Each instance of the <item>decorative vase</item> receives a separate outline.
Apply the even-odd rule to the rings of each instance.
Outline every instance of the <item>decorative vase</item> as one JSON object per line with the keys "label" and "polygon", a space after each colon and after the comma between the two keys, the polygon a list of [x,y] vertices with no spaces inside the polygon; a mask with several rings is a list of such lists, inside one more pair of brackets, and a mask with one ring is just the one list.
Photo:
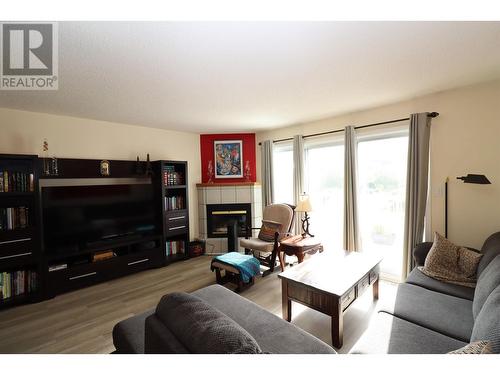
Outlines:
{"label": "decorative vase", "polygon": [[212,160],[209,160],[207,169],[208,183],[213,183],[214,181],[213,182],[214,173],[213,168],[213,164]]}
{"label": "decorative vase", "polygon": [[250,182],[251,180],[251,175],[249,162],[248,159],[245,163],[244,175],[247,182]]}

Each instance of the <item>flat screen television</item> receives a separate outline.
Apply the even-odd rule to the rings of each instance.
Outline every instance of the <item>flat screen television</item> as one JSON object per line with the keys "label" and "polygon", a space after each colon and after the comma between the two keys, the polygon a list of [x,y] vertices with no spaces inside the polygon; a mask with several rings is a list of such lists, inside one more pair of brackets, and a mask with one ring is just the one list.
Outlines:
{"label": "flat screen television", "polygon": [[119,239],[143,236],[154,233],[156,226],[153,184],[119,184],[115,185],[75,186],[42,187],[42,205],[44,244],[46,253],[77,252],[107,243]]}

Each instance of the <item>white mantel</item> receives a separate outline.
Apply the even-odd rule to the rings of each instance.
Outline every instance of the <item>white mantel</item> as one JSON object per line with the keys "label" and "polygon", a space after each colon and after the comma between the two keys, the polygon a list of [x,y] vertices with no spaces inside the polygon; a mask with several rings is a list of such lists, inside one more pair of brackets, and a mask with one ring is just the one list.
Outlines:
{"label": "white mantel", "polygon": [[[207,238],[207,228],[206,205],[210,204],[251,203],[252,227],[260,227],[262,219],[262,195],[261,184],[251,182],[249,183],[218,183],[208,184],[210,183],[197,184],[199,221],[199,237],[206,241],[206,254],[219,254],[227,252],[227,239],[223,238]],[[243,247],[239,251],[244,252]]]}

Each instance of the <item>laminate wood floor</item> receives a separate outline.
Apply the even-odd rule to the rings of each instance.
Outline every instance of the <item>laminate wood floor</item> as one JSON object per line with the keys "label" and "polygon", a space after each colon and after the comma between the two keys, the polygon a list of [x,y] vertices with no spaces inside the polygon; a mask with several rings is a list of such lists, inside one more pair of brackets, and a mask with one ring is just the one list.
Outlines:
{"label": "laminate wood floor", "polygon": [[[111,353],[114,349],[111,334],[113,326],[119,321],[154,307],[164,294],[175,291],[183,291],[190,292],[205,286],[215,283],[215,275],[209,269],[211,256],[203,256],[169,265],[171,266],[146,271],[61,295],[49,300],[34,304],[23,305],[0,312],[0,353]],[[367,327],[372,316],[380,303],[391,303],[396,288],[394,284],[382,282],[380,286],[380,299],[378,303],[373,302],[371,293],[367,292],[348,309],[344,318],[344,347],[338,352],[343,353],[348,352]],[[254,285],[241,294],[271,312],[281,317],[281,285],[276,272],[264,278],[257,278]],[[294,303],[292,309],[292,322],[327,343],[331,346],[330,325],[330,317]]]}

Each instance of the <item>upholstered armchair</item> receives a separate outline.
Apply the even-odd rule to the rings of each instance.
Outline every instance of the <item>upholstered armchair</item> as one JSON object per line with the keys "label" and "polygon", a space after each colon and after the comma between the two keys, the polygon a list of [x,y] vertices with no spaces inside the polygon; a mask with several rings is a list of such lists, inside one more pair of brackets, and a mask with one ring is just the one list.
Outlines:
{"label": "upholstered armchair", "polygon": [[[264,277],[273,272],[276,265],[279,247],[279,241],[290,233],[291,227],[293,223],[294,213],[294,206],[286,204],[272,204],[264,207],[262,225],[260,228],[247,228],[247,238],[240,240],[240,246],[245,248],[245,254],[252,254],[264,266],[268,268],[263,274]],[[258,237],[249,238],[253,230],[259,230]]]}

